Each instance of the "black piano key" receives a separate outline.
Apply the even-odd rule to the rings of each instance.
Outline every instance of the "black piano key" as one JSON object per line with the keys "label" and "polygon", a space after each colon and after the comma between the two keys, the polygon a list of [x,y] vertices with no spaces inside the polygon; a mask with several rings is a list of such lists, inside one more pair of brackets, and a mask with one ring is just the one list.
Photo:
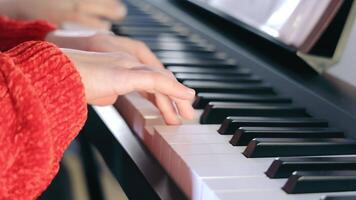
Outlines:
{"label": "black piano key", "polygon": [[[192,59],[161,59],[161,62],[166,66],[198,66],[207,68],[211,67],[216,68],[235,68],[236,66],[236,64],[230,63],[226,61],[218,61],[210,60]],[[194,50],[190,50],[193,51],[194,53]]]}
{"label": "black piano key", "polygon": [[150,23],[151,22],[168,22],[169,20],[169,19],[164,17],[158,18],[154,18],[150,16],[144,15],[145,16],[141,15],[128,15],[130,16],[126,16],[124,22],[134,22],[138,21]]}
{"label": "black piano key", "polygon": [[318,119],[312,118],[286,118],[266,117],[227,117],[221,125],[219,129],[218,130],[219,133],[225,135],[234,134],[237,129],[241,127],[297,127],[326,127],[329,125],[326,121]]}
{"label": "black piano key", "polygon": [[165,36],[175,37],[182,38],[186,38],[187,36],[187,35],[179,33],[175,33],[163,32],[159,33],[151,32],[133,32],[124,31],[126,32],[120,31],[117,32],[113,31],[114,33],[122,36],[126,36],[134,38],[137,37],[146,36],[155,37],[159,37],[164,35]]}
{"label": "black piano key", "polygon": [[[186,60],[190,60],[188,59],[195,60],[203,60],[206,62],[213,62],[218,63],[216,62],[225,63],[234,63],[236,62],[232,59],[224,59],[216,57],[214,57],[214,53],[208,54],[206,55],[211,55],[211,57],[207,58],[204,57],[206,56],[202,56],[198,54],[194,54],[198,52],[198,51],[192,51],[186,53],[191,53],[191,55],[183,54],[185,55],[179,54],[170,54],[172,55],[167,54],[163,55],[159,55],[156,53],[155,53],[158,59],[163,60],[179,60],[177,59]],[[171,51],[167,51],[165,52],[169,52]],[[173,52],[175,52],[174,50]],[[200,51],[199,53],[201,53]]]}
{"label": "black piano key", "polygon": [[[157,40],[147,40],[142,42],[145,42],[152,50],[154,46],[161,46],[164,48],[169,49],[167,48],[183,47],[183,49],[191,48],[204,48],[202,47],[209,48],[214,48],[214,46],[212,45],[205,44],[201,44],[191,41],[187,40],[183,40],[179,42],[173,41],[165,41],[165,42]],[[174,53],[177,51],[185,51],[183,50],[176,50],[172,52]],[[185,55],[191,55],[188,51]],[[163,53],[166,50],[162,50]],[[192,55],[191,58],[194,58]],[[156,52],[160,52],[158,51],[156,50]],[[198,50],[200,49],[196,49]],[[169,50],[168,52],[170,52]]]}
{"label": "black piano key", "polygon": [[215,74],[231,76],[251,76],[251,74],[249,70],[248,69],[234,68],[221,68],[223,67],[215,68],[209,68],[199,67],[179,66],[170,66],[166,68],[174,73],[182,73],[201,74]]}
{"label": "black piano key", "polygon": [[285,184],[282,188],[284,191],[290,194],[310,193],[331,192],[352,191],[356,190],[356,170],[349,170],[341,171],[343,170],[337,171],[326,171],[296,171],[290,176]]}
{"label": "black piano key", "polygon": [[340,138],[344,137],[342,131],[332,128],[300,127],[246,127],[242,127],[237,129],[234,134],[230,142],[233,146],[244,146],[248,144],[252,139],[257,138]]}
{"label": "black piano key", "polygon": [[[200,46],[206,46],[197,42],[192,41],[187,38],[188,39],[176,39],[178,38],[165,40],[164,39],[162,40],[158,38],[153,37],[143,37],[141,41],[145,42],[148,45],[166,44],[169,45],[183,45]],[[164,51],[163,51],[161,52],[166,52]],[[178,52],[180,52],[179,50]]]}
{"label": "black piano key", "polygon": [[187,81],[211,81],[226,82],[245,83],[260,83],[261,81],[261,79],[255,76],[244,77],[238,76],[227,76],[219,74],[200,74],[182,73],[176,73],[175,76],[180,82]]}
{"label": "black piano key", "polygon": [[[168,40],[173,40],[180,39],[187,40],[190,38],[185,35],[178,34],[164,33],[146,33],[148,34],[142,33],[134,33],[136,34],[128,33],[124,34],[136,39],[145,38],[153,38],[163,40],[161,41]],[[119,35],[121,33],[120,31]],[[115,31],[114,33],[116,33]]]}
{"label": "black piano key", "polygon": [[162,34],[162,33],[180,36],[188,36],[188,33],[178,32],[165,27],[159,28],[158,27],[154,28],[149,28],[151,27],[145,28],[127,27],[122,27],[115,29],[116,30],[114,31],[120,35],[151,35]]}
{"label": "black piano key", "polygon": [[[145,42],[147,41],[150,42],[161,42],[159,43],[172,42],[178,43],[183,42],[181,43],[188,42],[199,43],[199,40],[191,38],[192,37],[175,37],[171,35],[162,35],[160,36],[134,36],[131,38]],[[158,53],[186,53],[188,52],[180,51],[159,51],[155,51]],[[203,52],[201,53],[205,53],[207,52]]]}
{"label": "black piano key", "polygon": [[113,32],[120,35],[123,35],[135,37],[137,36],[140,37],[144,36],[155,37],[161,37],[165,36],[174,37],[186,38],[189,37],[189,34],[172,31],[161,31],[163,32],[151,30],[152,31],[142,31],[130,30],[114,29]]}
{"label": "black piano key", "polygon": [[[205,47],[196,45],[180,44],[181,45],[175,44],[147,44],[148,47],[153,51],[184,51],[189,52],[204,51],[213,52],[215,48],[211,47]],[[186,59],[178,58],[163,58],[163,63],[165,59],[168,61],[173,60],[171,61],[180,60],[184,60]],[[190,58],[193,59],[195,58]]]}
{"label": "black piano key", "polygon": [[124,26],[127,25],[134,25],[147,24],[145,27],[151,27],[149,26],[150,24],[155,25],[170,25],[166,22],[160,21],[150,18],[146,19],[143,18],[139,19],[131,19],[127,18],[119,24],[113,27],[115,28],[114,30]]}
{"label": "black piano key", "polygon": [[356,169],[356,159],[355,155],[350,157],[304,157],[280,158],[276,158],[265,173],[268,177],[273,178],[286,178],[290,176],[294,171],[303,171],[336,170],[351,170]]}
{"label": "black piano key", "polygon": [[[291,99],[282,97],[279,97],[275,95],[262,95],[244,94],[240,94],[218,93],[198,93],[196,98],[193,104],[193,107],[197,109],[203,109],[208,103],[213,101],[216,102],[229,102],[260,103],[291,103]],[[176,73],[176,77],[180,80],[180,77],[177,76],[178,73]],[[232,77],[237,78],[239,77],[237,76],[233,76]],[[223,76],[224,77],[230,77],[232,76]],[[248,80],[249,76],[245,78]]]}
{"label": "black piano key", "polygon": [[143,32],[159,32],[157,33],[164,32],[173,32],[171,33],[187,30],[183,28],[161,27],[145,27],[139,26],[141,27],[135,27],[131,26],[131,27],[120,26],[119,28],[118,26],[119,31],[126,31]]}
{"label": "black piano key", "polygon": [[252,116],[259,117],[257,116],[270,117],[305,117],[310,116],[306,112],[304,108],[297,107],[292,105],[284,104],[267,104],[245,103],[237,103],[215,102],[210,102],[206,107],[203,112],[199,121],[203,124],[220,124],[229,116]]}
{"label": "black piano key", "polygon": [[147,23],[139,21],[122,21],[124,22],[116,23],[112,24],[112,29],[117,29],[121,27],[152,27],[150,28],[157,27],[159,28],[164,27],[172,27],[169,25],[164,23],[158,22],[153,22]]}
{"label": "black piano key", "polygon": [[354,200],[356,199],[356,195],[329,195],[327,196],[320,197],[322,198],[319,200]]}
{"label": "black piano key", "polygon": [[265,157],[276,157],[299,156],[307,156],[330,155],[345,155],[356,154],[356,141],[353,140],[337,138],[333,139],[310,139],[288,138],[254,138],[248,145],[243,153],[246,157],[250,158]]}
{"label": "black piano key", "polygon": [[191,38],[185,37],[175,37],[171,35],[167,35],[159,37],[155,36],[134,36],[135,39],[138,40],[145,42],[162,42],[160,43],[169,42],[195,42],[190,39]]}
{"label": "black piano key", "polygon": [[[193,58],[211,60],[226,60],[227,56],[224,54],[222,54],[214,52],[194,52],[176,51],[154,51],[156,52],[155,54],[158,58],[162,59],[167,58],[191,59]],[[185,43],[189,44],[189,41],[185,41],[187,42],[183,42],[183,44]],[[200,47],[200,44],[196,44],[199,45]]]}
{"label": "black piano key", "polygon": [[151,18],[151,15],[150,15],[143,10],[139,7],[138,7],[134,6],[136,7],[131,7],[129,8],[131,12],[130,15],[125,18],[125,19],[134,18],[142,17],[147,18]]}
{"label": "black piano key", "polygon": [[193,89],[198,93],[203,92],[212,92],[212,93],[216,92],[225,93],[246,94],[275,94],[274,89],[269,86],[265,84],[261,83],[228,83],[212,81],[184,81],[183,84]]}
{"label": "black piano key", "polygon": [[146,21],[150,19],[151,20],[153,20],[153,17],[149,15],[143,11],[139,8],[137,8],[137,7],[133,9],[134,13],[130,13],[130,15],[126,16],[124,20],[125,21],[129,20],[129,21],[133,20],[131,21],[136,21],[136,19],[142,19],[146,20]]}
{"label": "black piano key", "polygon": [[146,21],[148,20],[142,21],[137,21],[126,19],[120,22],[115,22],[111,25],[114,27],[129,26],[146,27],[151,27],[160,26],[169,27],[174,26],[174,22],[172,25],[166,24],[167,23],[157,21],[151,18],[151,21]]}
{"label": "black piano key", "polygon": [[[197,53],[201,53],[214,54],[215,52],[214,47],[210,46],[205,46],[199,47],[201,46],[196,46],[191,48],[187,47],[171,47],[171,48],[167,45],[160,47],[158,46],[151,48],[151,51],[155,53],[156,54],[159,52],[177,52],[177,51],[189,53],[193,54]],[[180,65],[182,61],[179,61],[184,59],[182,58],[161,58],[161,60],[164,59],[168,60],[165,62],[168,62],[172,64],[170,65],[174,65],[174,62],[179,62],[178,66],[179,65]],[[193,60],[195,59],[193,58],[189,58]],[[212,61],[214,61],[213,59]],[[204,61],[203,63],[205,63]]]}

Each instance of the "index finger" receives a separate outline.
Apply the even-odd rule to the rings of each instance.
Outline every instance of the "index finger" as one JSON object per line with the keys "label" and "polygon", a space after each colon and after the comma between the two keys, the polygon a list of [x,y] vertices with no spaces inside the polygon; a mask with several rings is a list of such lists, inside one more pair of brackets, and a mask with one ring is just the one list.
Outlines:
{"label": "index finger", "polygon": [[150,66],[157,66],[163,68],[164,68],[163,64],[161,62],[151,50],[144,42],[136,40],[137,41],[133,41],[138,45],[135,45],[136,49],[135,48],[135,52],[137,56],[140,60],[143,63]]}
{"label": "index finger", "polygon": [[131,72],[127,78],[127,80],[130,80],[131,84],[128,84],[133,86],[132,90],[146,91],[152,93],[159,93],[175,98],[187,100],[192,100],[195,96],[195,91],[187,87],[180,83],[176,80],[164,73],[155,71],[147,70],[140,68],[135,69],[131,69]]}

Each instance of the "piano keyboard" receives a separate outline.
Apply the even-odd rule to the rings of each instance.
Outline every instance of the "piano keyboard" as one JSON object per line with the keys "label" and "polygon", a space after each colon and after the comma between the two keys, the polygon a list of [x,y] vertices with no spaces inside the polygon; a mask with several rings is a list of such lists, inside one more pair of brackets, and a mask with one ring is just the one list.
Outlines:
{"label": "piano keyboard", "polygon": [[193,105],[196,110],[196,119],[188,121],[179,126],[166,126],[158,110],[148,101],[135,92],[119,98],[115,105],[128,124],[176,183],[190,199],[247,199],[251,200],[272,199],[300,200],[309,199],[340,200],[356,199],[356,141],[346,137],[344,131],[330,126],[328,121],[312,115],[305,107],[294,104],[293,99],[283,95],[265,80],[252,72],[248,67],[239,66],[236,62],[200,36],[190,32],[189,28],[150,5],[141,1],[128,1],[129,14],[123,22],[112,27],[114,33],[124,35],[144,41],[161,60],[168,70],[172,71],[180,82],[196,90],[197,96]]}

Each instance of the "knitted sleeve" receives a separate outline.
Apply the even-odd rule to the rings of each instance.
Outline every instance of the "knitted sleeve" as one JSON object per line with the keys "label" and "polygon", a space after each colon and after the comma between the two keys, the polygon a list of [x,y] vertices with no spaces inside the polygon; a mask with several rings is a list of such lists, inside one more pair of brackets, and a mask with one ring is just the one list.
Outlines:
{"label": "knitted sleeve", "polygon": [[0,180],[0,199],[36,199],[50,183],[57,172],[60,160],[65,149],[78,133],[84,124],[87,112],[83,86],[81,82],[80,76],[69,59],[55,46],[46,42],[33,41],[23,43],[5,52],[0,54]]}
{"label": "knitted sleeve", "polygon": [[0,16],[0,51],[5,51],[16,46],[17,45],[23,42],[33,40],[44,40],[47,34],[55,29],[55,26],[51,24],[44,21],[38,21],[40,20],[32,21],[12,20],[4,16]]}

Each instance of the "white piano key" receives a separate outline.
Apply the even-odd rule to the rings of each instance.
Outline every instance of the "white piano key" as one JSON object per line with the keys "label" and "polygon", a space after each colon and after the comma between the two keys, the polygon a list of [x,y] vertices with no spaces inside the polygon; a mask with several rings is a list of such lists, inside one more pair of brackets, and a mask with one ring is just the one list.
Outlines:
{"label": "white piano key", "polygon": [[116,108],[119,109],[120,113],[125,119],[133,131],[145,142],[144,132],[145,127],[156,125],[165,125],[164,121],[159,111],[151,102],[144,98],[139,94],[135,92],[119,97],[115,105]]}
{"label": "white piano key", "polygon": [[205,178],[204,181],[204,187],[217,192],[222,191],[226,191],[249,190],[253,189],[258,190],[262,190],[266,189],[271,190],[282,187],[286,180],[287,179],[269,179],[264,176],[245,176],[241,177],[237,177],[217,178]]}
{"label": "white piano key", "polygon": [[185,163],[196,173],[202,178],[211,178],[215,177],[219,178],[228,177],[234,177],[257,176],[265,176],[264,172],[268,167],[271,163],[273,159],[266,158],[254,159],[249,159],[245,158],[242,154],[223,154],[207,155],[180,155]]}
{"label": "white piano key", "polygon": [[180,155],[187,155],[206,154],[210,155],[213,154],[234,154],[241,153],[239,148],[235,148],[235,147],[231,145],[227,145],[226,143],[210,143],[206,144],[170,144],[175,151]]}
{"label": "white piano key", "polygon": [[[155,125],[165,125],[164,120],[159,110],[155,106],[155,105],[148,100],[144,98],[137,92],[134,92],[120,97],[115,104],[115,107],[119,109],[120,113],[125,119],[131,128],[139,137],[146,145],[152,152],[153,146],[156,144],[151,144],[152,138],[154,133],[152,127]],[[184,123],[198,123],[200,115],[202,111],[196,110],[195,118],[189,121],[185,119]]]}
{"label": "white piano key", "polygon": [[[159,150],[155,149],[154,153],[160,162],[167,171],[170,171],[171,166],[170,161],[176,159],[176,151],[172,149],[172,144],[208,144],[217,143],[226,144],[231,136],[223,136],[219,135],[216,131],[216,126],[209,126],[213,129],[208,129],[204,132],[198,131],[194,132],[194,127],[198,127],[195,125],[184,125],[179,129],[172,127],[166,128],[167,132],[161,132],[156,129],[155,134],[155,141],[159,141]],[[181,130],[187,128],[187,127],[191,128],[191,134],[187,134],[187,131],[175,134],[177,133],[174,130]],[[207,148],[208,146],[204,147]]]}
{"label": "white piano key", "polygon": [[[231,136],[221,135],[216,132],[217,126],[189,125],[183,125],[178,127],[167,127],[159,126],[155,127],[156,137],[161,142],[161,153],[159,159],[162,164],[171,175],[174,178],[177,183],[190,198],[195,199],[200,199],[202,194],[204,178],[217,178],[235,176],[243,176],[249,175],[246,171],[254,172],[251,176],[259,176],[264,177],[263,171],[260,169],[255,169],[252,165],[248,165],[241,163],[248,159],[241,154],[245,147],[234,147],[227,142],[231,139]],[[177,173],[172,166],[173,160],[182,160],[179,177],[173,174]],[[271,159],[266,159],[267,166],[271,163]],[[225,156],[230,160],[224,159],[220,160]],[[223,172],[232,174],[227,175],[222,173]],[[229,163],[229,161],[233,161],[236,163]],[[225,168],[230,168],[229,170],[223,168],[225,164]],[[191,161],[196,159],[196,163]],[[258,160],[262,163],[262,158]],[[202,126],[202,130],[198,128]],[[191,156],[195,157],[192,160]],[[237,172],[240,174],[233,174]]]}
{"label": "white piano key", "polygon": [[[155,106],[155,105],[148,100],[144,98],[137,92],[134,92],[120,97],[115,104],[115,107],[119,109],[120,113],[125,119],[131,128],[139,137],[152,153],[155,148],[155,143],[152,144],[153,136],[154,135],[153,128],[154,125],[165,125],[164,120],[159,110]],[[184,123],[188,123],[193,124],[199,123],[199,117],[203,110],[196,110],[195,118],[192,120],[183,120]]]}
{"label": "white piano key", "polygon": [[182,174],[183,174],[182,169],[184,167],[180,166],[183,165],[183,161],[178,157],[175,158],[170,161],[171,165],[171,168],[169,172],[169,173],[173,179],[177,184],[178,185],[183,185],[182,182],[183,181],[181,173]]}
{"label": "white piano key", "polygon": [[[231,137],[225,137],[227,136],[222,137],[218,135],[207,135],[209,134],[198,135],[192,134],[194,135],[181,134],[173,135],[166,134],[162,135],[162,139],[158,141],[160,141],[160,150],[159,154],[155,150],[156,155],[159,155],[158,159],[168,172],[169,170],[170,172],[170,162],[172,159],[176,159],[177,150],[171,148],[175,148],[171,145],[176,144],[212,144],[220,142],[222,144],[226,144],[230,138]],[[215,147],[215,151],[219,152],[218,148],[222,148],[225,149],[226,147],[217,146],[213,146],[211,147]],[[208,145],[207,146],[203,148],[208,150],[207,151],[211,150]],[[239,151],[235,151],[236,153],[240,153]],[[197,148],[193,148],[192,150],[193,150]]]}
{"label": "white piano key", "polygon": [[162,137],[167,143],[172,144],[190,144],[192,143],[197,144],[201,144],[218,143],[222,143],[229,144],[228,142],[231,138],[231,136],[228,136],[224,135],[224,136],[216,134],[190,134],[192,135],[184,134],[173,134],[171,135],[167,134],[163,134]]}
{"label": "white piano key", "polygon": [[211,178],[203,179],[203,183],[201,199],[217,199],[217,193],[229,192],[234,191],[250,191],[252,190],[260,192],[267,190],[273,190],[280,187],[285,183],[285,179],[270,180],[265,177],[261,176],[254,177],[250,177],[216,178]]}
{"label": "white piano key", "polygon": [[166,170],[168,172],[172,171],[171,170],[171,163],[170,165],[171,157],[173,156],[172,160],[175,159],[176,159],[176,157],[172,151],[172,147],[167,143],[163,141],[162,140],[160,144],[161,149],[160,154],[155,158],[159,158],[158,159],[162,165]]}
{"label": "white piano key", "polygon": [[[262,190],[245,190],[241,191],[237,190],[229,191],[223,191],[217,192],[215,193],[216,199],[227,200],[245,199],[252,200],[276,199],[277,200],[319,200],[322,196],[329,195],[355,195],[356,193],[356,192],[349,192],[327,193],[321,193],[299,194],[289,194],[285,193],[282,189],[278,189],[268,190],[270,189]],[[211,198],[205,198],[208,199],[213,199]]]}
{"label": "white piano key", "polygon": [[194,124],[188,124],[190,125],[182,124],[184,125],[174,126],[168,126],[162,125],[164,126],[158,126],[158,125],[154,127],[156,132],[157,132],[160,134],[189,134],[187,135],[196,134],[201,134],[214,132],[218,134],[217,131],[219,129],[220,125],[202,125],[198,124],[192,125]]}
{"label": "white piano key", "polygon": [[219,137],[219,135],[216,131],[218,126],[212,125],[205,126],[200,129],[196,129],[200,126],[198,125],[183,125],[179,126],[155,126],[155,132],[153,136],[152,140],[155,145],[151,145],[152,151],[156,157],[165,168],[168,172],[170,167],[169,163],[171,159],[171,144],[184,143],[182,144],[189,143],[215,143],[219,142],[222,143],[226,143],[229,138],[225,137]]}
{"label": "white piano key", "polygon": [[202,116],[203,110],[201,109],[196,109],[195,112],[194,119],[190,120],[182,119],[182,124],[199,124],[200,118],[201,114]]}
{"label": "white piano key", "polygon": [[281,190],[281,192],[275,189],[276,190],[267,190],[269,189],[263,190],[256,190],[250,189],[252,190],[236,191],[224,191],[215,193],[217,197],[217,199],[230,200],[234,200],[239,199],[244,200],[242,199],[255,200],[265,200],[269,199],[284,200],[306,200],[313,199],[317,200],[320,198],[320,194],[318,195],[314,195],[314,198],[312,198],[306,199],[304,195],[304,197],[300,195],[289,195],[285,193]]}
{"label": "white piano key", "polygon": [[[175,153],[179,156],[190,165],[190,160],[194,160],[196,157],[199,162],[199,159],[205,159],[207,156],[208,160],[201,161],[204,162],[211,162],[210,157],[216,157],[217,159],[221,159],[221,157],[226,157],[224,162],[234,162],[239,166],[244,166],[247,160],[249,164],[254,165],[255,163],[259,164],[263,164],[267,163],[267,167],[271,163],[272,159],[268,158],[256,159],[248,159],[240,153],[246,148],[244,147],[232,147],[228,142],[232,136],[220,135],[214,131],[215,127],[211,129],[204,132],[200,132],[199,134],[194,134],[194,131],[189,134],[187,132],[177,133],[173,130],[180,130],[185,129],[188,127],[198,127],[195,125],[182,125],[179,129],[175,127],[155,127],[157,140],[160,140],[161,144],[164,144],[164,148],[161,149],[161,151],[170,151]],[[160,154],[161,156],[161,160],[164,160],[164,154]],[[171,159],[175,155],[170,155]],[[194,159],[189,158],[194,156]],[[232,152],[236,152],[235,154]]]}

